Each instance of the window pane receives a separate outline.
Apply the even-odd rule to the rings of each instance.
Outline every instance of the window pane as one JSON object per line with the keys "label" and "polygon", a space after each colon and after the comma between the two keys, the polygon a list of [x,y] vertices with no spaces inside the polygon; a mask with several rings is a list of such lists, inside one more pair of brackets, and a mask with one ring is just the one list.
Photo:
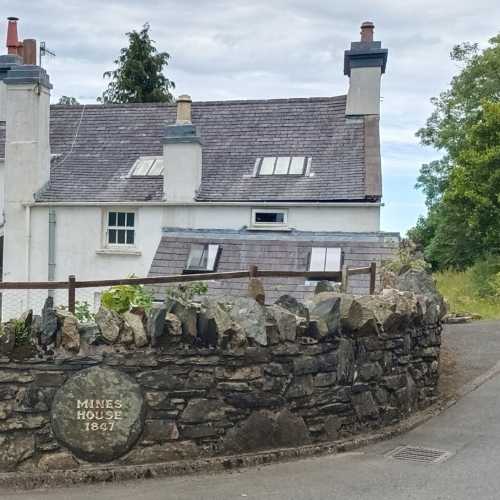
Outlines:
{"label": "window pane", "polygon": [[262,175],[272,175],[274,171],[274,166],[276,159],[275,157],[266,157],[262,159],[262,161],[259,174]]}
{"label": "window pane", "polygon": [[284,212],[255,212],[255,223],[270,224],[284,224]]}
{"label": "window pane", "polygon": [[186,266],[186,269],[200,269],[200,266],[203,259],[204,245],[196,244],[192,244],[190,250]]}
{"label": "window pane", "polygon": [[289,173],[295,175],[302,175],[304,172],[305,157],[292,157]]}
{"label": "window pane", "polygon": [[277,159],[275,171],[274,173],[277,174],[287,174],[290,161],[290,157],[278,157]]}
{"label": "window pane", "polygon": [[341,248],[327,248],[326,251],[326,258],[325,271],[340,271],[341,267]]}
{"label": "window pane", "polygon": [[154,160],[155,159],[147,158],[142,158],[137,161],[135,167],[133,171],[133,175],[147,175],[149,170],[151,167]]}
{"label": "window pane", "polygon": [[127,230],[126,233],[126,243],[132,245],[134,244],[134,235],[136,233],[132,230]]}
{"label": "window pane", "polygon": [[218,253],[219,249],[219,245],[214,244],[210,244],[209,246],[208,244],[207,260],[206,269],[208,271],[213,271],[215,270],[216,260]]}
{"label": "window pane", "polygon": [[134,227],[134,219],[135,214],[133,213],[127,213],[126,216],[127,214],[126,220],[127,218],[127,224],[125,224],[129,227]]}
{"label": "window pane", "polygon": [[117,230],[117,243],[120,244],[125,244],[125,235],[126,231],[124,230]]}
{"label": "window pane", "polygon": [[310,256],[310,262],[309,271],[325,271],[325,266],[326,248],[312,248]]}
{"label": "window pane", "polygon": [[156,158],[149,172],[148,175],[162,175],[163,173],[163,158]]}
{"label": "window pane", "polygon": [[111,228],[108,232],[108,240],[110,244],[115,244],[116,242],[116,230],[112,229]]}
{"label": "window pane", "polygon": [[125,223],[126,213],[122,212],[118,212],[117,215],[117,226],[125,226]]}
{"label": "window pane", "polygon": [[116,212],[109,212],[108,217],[108,226],[116,226]]}

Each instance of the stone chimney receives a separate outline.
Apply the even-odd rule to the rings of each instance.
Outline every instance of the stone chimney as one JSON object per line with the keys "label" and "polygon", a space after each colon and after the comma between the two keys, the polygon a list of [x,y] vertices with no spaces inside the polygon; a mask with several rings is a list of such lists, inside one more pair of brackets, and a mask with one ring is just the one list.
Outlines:
{"label": "stone chimney", "polygon": [[190,96],[182,95],[177,99],[176,122],[172,125],[166,125],[164,129],[163,140],[164,178],[164,195],[167,202],[194,202],[201,182],[202,152],[201,140],[198,130],[192,123],[191,111],[192,103]]}
{"label": "stone chimney", "polygon": [[381,75],[385,72],[388,54],[388,49],[382,49],[380,41],[374,41],[374,23],[367,21],[361,24],[361,38],[359,42],[352,42],[350,50],[345,50],[344,63],[344,74],[349,76],[349,86],[346,109],[346,115],[380,115],[380,93]]}
{"label": "stone chimney", "polygon": [[[0,98],[0,118],[6,122],[5,156],[4,169],[4,212],[5,216],[4,235],[4,278],[11,281],[24,280],[26,236],[25,232],[26,218],[24,204],[33,201],[35,193],[43,187],[49,179],[50,165],[49,126],[50,94],[51,85],[47,73],[40,67],[33,64],[24,64],[19,54],[0,55],[0,84],[2,94]],[[14,50],[14,29],[9,27],[9,50]]]}

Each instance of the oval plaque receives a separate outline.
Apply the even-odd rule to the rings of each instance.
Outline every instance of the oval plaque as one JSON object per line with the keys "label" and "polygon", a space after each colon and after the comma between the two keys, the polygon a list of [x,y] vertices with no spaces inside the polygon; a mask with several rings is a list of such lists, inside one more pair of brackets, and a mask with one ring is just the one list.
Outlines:
{"label": "oval plaque", "polygon": [[88,461],[103,462],[110,461],[125,454],[134,444],[141,434],[144,423],[144,401],[140,387],[130,376],[115,369],[100,367],[93,367],[79,372],[66,381],[57,391],[52,404],[51,417],[52,429],[57,439],[77,456]]}

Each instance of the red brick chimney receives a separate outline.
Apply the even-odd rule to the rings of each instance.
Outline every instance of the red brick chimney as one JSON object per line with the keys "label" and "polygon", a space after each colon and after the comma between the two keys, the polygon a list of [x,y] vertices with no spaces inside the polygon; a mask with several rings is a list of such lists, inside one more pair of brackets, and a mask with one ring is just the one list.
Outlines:
{"label": "red brick chimney", "polygon": [[19,19],[16,17],[8,17],[7,44],[8,54],[20,56],[23,60],[23,64],[36,65],[37,59],[37,54],[36,39],[25,39],[21,42],[18,37],[17,23]]}
{"label": "red brick chimney", "polygon": [[22,45],[19,41],[18,36],[17,28],[17,24],[18,18],[16,17],[8,17],[7,39],[6,43],[8,51],[8,54],[16,55],[20,55],[19,50]]}

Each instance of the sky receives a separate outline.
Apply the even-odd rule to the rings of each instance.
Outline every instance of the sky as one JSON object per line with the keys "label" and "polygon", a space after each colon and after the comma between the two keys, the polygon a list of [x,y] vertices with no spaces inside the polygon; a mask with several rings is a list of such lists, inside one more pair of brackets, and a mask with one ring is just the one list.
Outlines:
{"label": "sky", "polygon": [[197,100],[244,99],[326,96],[346,94],[349,80],[343,74],[343,52],[351,42],[359,40],[359,25],[368,19],[375,23],[375,36],[389,51],[387,70],[382,81],[381,132],[384,193],[382,215],[382,230],[404,233],[425,210],[423,196],[413,188],[421,165],[439,157],[442,153],[420,145],[415,134],[432,111],[431,98],[443,91],[460,68],[448,58],[454,44],[466,41],[477,42],[483,47],[499,31],[500,7],[498,0],[278,0],[80,0],[0,0],[0,11],[6,16],[18,16],[20,37],[42,39],[57,57],[42,60],[54,86],[52,100],[56,103],[61,95],[75,96],[81,103],[93,103],[107,85],[101,75],[114,67],[113,62],[126,42],[125,33],[149,22],[157,48],[172,55],[166,75],[176,83],[175,95],[187,93]]}

